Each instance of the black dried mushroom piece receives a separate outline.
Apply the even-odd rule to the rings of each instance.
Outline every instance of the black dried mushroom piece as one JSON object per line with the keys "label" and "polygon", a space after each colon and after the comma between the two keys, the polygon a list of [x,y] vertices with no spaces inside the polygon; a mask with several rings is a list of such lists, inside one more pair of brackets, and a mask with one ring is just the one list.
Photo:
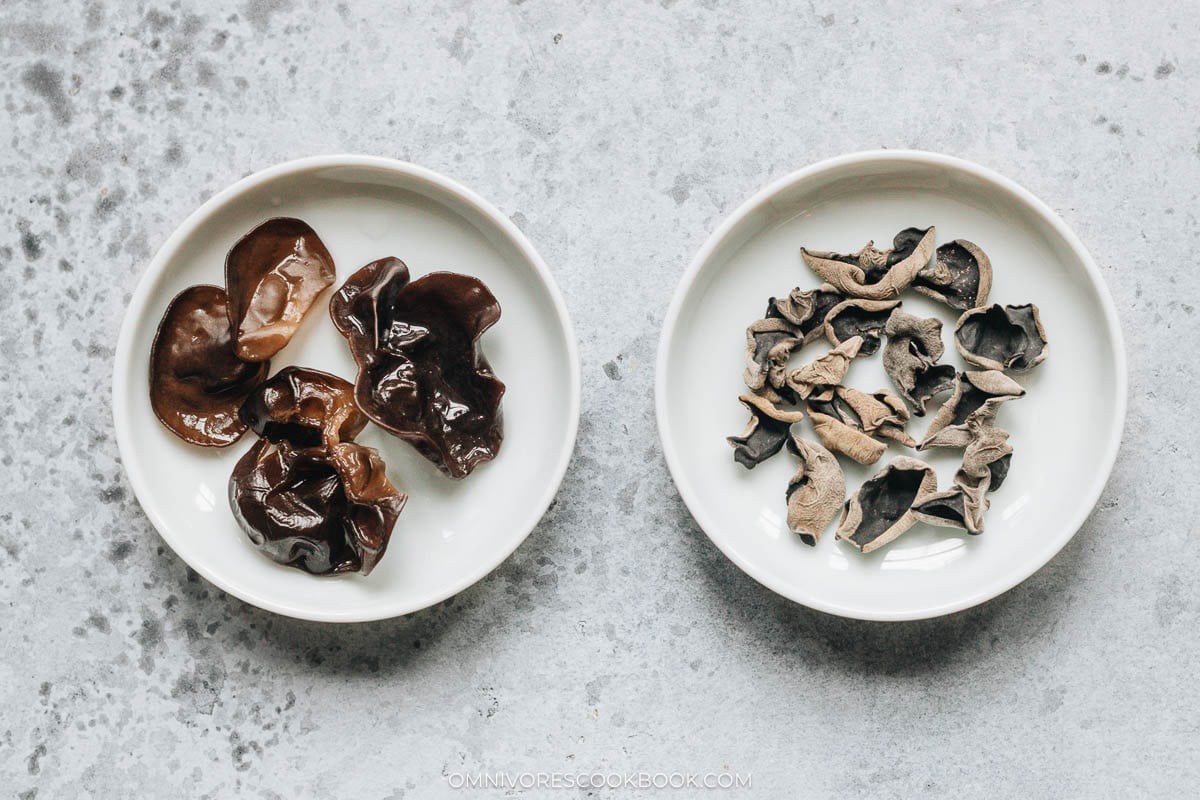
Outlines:
{"label": "black dried mushroom piece", "polygon": [[281,370],[254,390],[240,407],[241,420],[259,435],[274,442],[285,441],[296,447],[331,446],[340,442],[353,440],[364,428],[368,420],[355,403],[353,385],[339,377],[313,369],[290,366]]}
{"label": "black dried mushroom piece", "polygon": [[850,364],[857,355],[863,341],[862,337],[854,335],[825,354],[811,362],[788,372],[785,379],[785,384],[799,400],[807,398],[821,387],[839,384],[849,368]]}
{"label": "black dried mushroom piece", "polygon": [[970,364],[989,370],[1010,370],[1018,372],[1028,371],[1042,362],[1047,356],[1047,340],[1037,307],[1032,304],[999,306],[993,305],[968,311],[959,318],[955,330],[955,342],[960,355]]}
{"label": "black dried mushroom piece", "polygon": [[763,393],[768,385],[777,392],[785,387],[785,375],[787,363],[794,348],[801,343],[801,336],[797,327],[783,318],[765,318],[752,323],[746,330],[746,368],[742,377],[748,388],[757,393]]}
{"label": "black dried mushroom piece", "polygon": [[408,269],[399,259],[385,258],[366,265],[349,277],[333,298],[329,308],[334,323],[347,340],[359,368],[354,394],[361,409],[376,423],[407,441],[449,477],[461,478],[497,455],[503,438],[500,403],[505,386],[494,374],[479,346],[479,337],[501,317],[500,305],[485,284],[474,277],[446,272],[430,273],[410,283]]}
{"label": "black dried mushroom piece", "polygon": [[958,239],[938,247],[933,264],[920,272],[911,284],[913,289],[958,310],[964,311],[986,304],[992,284],[992,270],[990,260],[979,246],[967,240]]}
{"label": "black dried mushroom piece", "polygon": [[753,395],[741,395],[738,399],[749,411],[751,415],[744,432],[739,436],[731,436],[726,439],[733,448],[735,461],[748,469],[752,469],[781,450],[786,440],[791,425],[803,419],[803,412],[798,410],[788,410],[780,408],[764,397]]}
{"label": "black dried mushroom piece", "polygon": [[955,448],[966,447],[975,436],[969,423],[973,421],[979,425],[992,425],[1001,404],[1023,396],[1026,392],[1015,380],[997,370],[963,372],[959,375],[952,395],[935,413],[918,448],[924,450],[933,447],[946,447]]}
{"label": "black dried mushroom piece", "polygon": [[848,254],[801,249],[802,256],[809,267],[836,290],[851,297],[876,300],[885,300],[895,298],[912,283],[918,273],[927,266],[934,251],[935,229],[931,227],[927,229],[907,228],[894,237],[892,250],[876,250],[873,240],[856,253]]}
{"label": "black dried mushroom piece", "polygon": [[884,329],[888,341],[884,349],[883,362],[885,370],[902,396],[911,404],[917,416],[924,416],[926,403],[938,394],[952,389],[957,371],[952,365],[937,363],[945,351],[941,336],[942,323],[935,318],[921,318],[896,309],[891,314]]}
{"label": "black dried mushroom piece", "polygon": [[978,533],[978,530],[970,530],[983,517],[973,500],[968,498],[961,487],[955,485],[952,489],[933,493],[914,504],[912,512],[917,521],[941,527],[947,527],[967,530],[971,533]]}
{"label": "black dried mushroom piece", "polygon": [[892,541],[912,527],[917,521],[912,512],[912,506],[936,490],[936,476],[930,466],[916,459],[901,456],[896,458],[862,485],[846,502],[836,535],[837,539],[847,542],[864,553],[868,553]]}
{"label": "black dried mushroom piece", "polygon": [[156,416],[176,436],[192,444],[215,447],[227,446],[237,440],[247,429],[237,412],[249,393],[268,376],[269,362],[248,363],[239,359],[235,351],[227,310],[227,293],[218,286],[200,285],[185,289],[171,301],[158,327],[150,354],[150,401]]}
{"label": "black dried mushroom piece", "polygon": [[333,284],[336,276],[334,262],[327,248],[310,226],[301,220],[292,218],[274,218],[262,223],[236,243],[227,255],[225,266],[226,287],[229,294],[229,320],[236,333],[236,346],[239,357],[247,361],[262,361],[270,358],[290,341],[305,315],[322,292]]}
{"label": "black dried mushroom piece", "polygon": [[236,465],[229,482],[229,501],[236,520],[253,543],[273,561],[317,575],[357,572],[368,575],[383,557],[393,529],[407,498],[388,481],[384,465],[376,450],[351,443],[341,443],[331,447],[295,448],[284,442],[274,444],[261,438]]}
{"label": "black dried mushroom piece", "polygon": [[792,433],[788,441],[788,448],[799,460],[798,470],[789,481],[786,493],[788,528],[806,544],[814,546],[837,513],[845,498],[845,480],[843,471],[835,456],[819,444],[799,437]]}
{"label": "black dried mushroom piece", "polygon": [[823,335],[825,319],[832,308],[846,298],[829,284],[823,284],[816,289],[809,290],[793,289],[788,296],[780,298],[770,297],[764,317],[770,319],[783,319],[796,326],[806,344]]}
{"label": "black dried mushroom piece", "polygon": [[854,298],[842,302],[832,308],[828,313],[825,320],[825,334],[832,345],[836,346],[855,336],[861,336],[863,341],[858,352],[859,356],[870,356],[878,351],[885,326],[890,316],[901,303],[897,300],[866,300]]}

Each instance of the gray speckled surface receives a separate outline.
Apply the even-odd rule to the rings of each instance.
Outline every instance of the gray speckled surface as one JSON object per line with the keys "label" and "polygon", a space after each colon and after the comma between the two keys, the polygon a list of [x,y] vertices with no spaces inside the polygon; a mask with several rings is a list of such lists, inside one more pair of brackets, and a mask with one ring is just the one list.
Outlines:
{"label": "gray speckled surface", "polygon": [[[670,2],[341,4],[279,0],[234,5],[100,2],[0,6],[0,351],[4,365],[0,512],[0,787],[22,797],[427,797],[454,793],[443,776],[456,771],[736,771],[753,773],[753,793],[811,797],[1184,796],[1200,781],[1197,482],[1184,423],[1195,415],[1196,355],[1172,345],[1197,341],[1200,30],[1194,10],[1131,15],[1125,2],[943,4]],[[975,610],[924,624],[850,623],[793,606],[743,576],[698,531],[672,487],[658,447],[652,412],[653,354],[663,309],[688,259],[721,217],[769,179],[827,155],[880,146],[929,148],[974,159],[1022,182],[1065,216],[1102,264],[1126,327],[1133,389],[1126,442],[1102,502],[1080,534],[1047,568],[1012,592]],[[555,509],[508,563],[462,596],[405,620],[339,628],[275,618],[214,591],[166,550],[133,499],[117,458],[109,410],[110,361],[125,301],[158,244],[200,202],[241,175],[291,157],[351,150],[411,159],[465,181],[510,214],[539,247],[563,289],[581,340],[585,402],[577,456]]]}

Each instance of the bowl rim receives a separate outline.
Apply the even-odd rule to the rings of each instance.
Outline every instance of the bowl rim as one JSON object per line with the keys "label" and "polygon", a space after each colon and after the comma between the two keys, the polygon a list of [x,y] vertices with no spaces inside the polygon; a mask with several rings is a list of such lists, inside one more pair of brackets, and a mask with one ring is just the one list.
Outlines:
{"label": "bowl rim", "polygon": [[[221,590],[259,608],[293,618],[323,622],[364,622],[405,616],[441,602],[475,584],[506,561],[537,527],[557,494],[573,455],[578,430],[581,404],[581,370],[577,339],[564,298],[546,263],[523,232],[493,204],[458,181],[415,163],[379,156],[340,153],[305,157],[283,162],[249,174],[214,194],[186,217],[165,240],[140,276],[128,303],[118,336],[112,376],[112,405],[115,433],[123,468],[141,508],[166,544],[192,569]],[[568,405],[568,426],[555,466],[525,530],[499,560],[473,570],[438,591],[428,593],[415,603],[385,605],[376,612],[315,612],[265,598],[225,580],[220,572],[187,560],[176,547],[165,520],[141,499],[150,495],[142,464],[134,456],[133,439],[137,428],[129,412],[132,368],[136,361],[132,351],[136,328],[146,313],[151,289],[167,270],[184,241],[225,206],[243,195],[278,179],[334,168],[359,168],[390,173],[413,182],[423,182],[455,198],[496,228],[530,266],[548,293],[564,337],[569,377],[569,393],[562,400]]]}
{"label": "bowl rim", "polygon": [[[664,319],[656,359],[655,402],[659,437],[670,474],[687,508],[711,542],[745,573],[776,593],[805,606],[837,616],[876,621],[901,621],[933,618],[974,607],[1015,587],[1046,565],[1072,539],[1094,509],[1110,477],[1118,453],[1127,417],[1127,367],[1124,340],[1115,306],[1100,269],[1078,236],[1047,204],[1023,186],[989,168],[961,158],[928,151],[904,149],[877,149],[849,153],[825,159],[779,177],[756,192],[723,219],[694,255],[677,284]],[[778,195],[806,181],[858,165],[891,163],[943,168],[971,176],[1010,195],[1050,226],[1063,240],[1084,267],[1085,273],[1097,293],[1114,359],[1113,375],[1115,424],[1109,430],[1100,465],[1086,491],[1087,502],[1081,504],[1069,524],[1063,528],[1044,559],[1031,561],[1020,569],[1003,574],[959,599],[918,609],[896,612],[873,612],[828,602],[762,573],[712,530],[719,529],[704,509],[686,475],[683,459],[674,447],[667,407],[667,368],[683,303],[698,276],[727,237],[750,215],[770,204]]]}

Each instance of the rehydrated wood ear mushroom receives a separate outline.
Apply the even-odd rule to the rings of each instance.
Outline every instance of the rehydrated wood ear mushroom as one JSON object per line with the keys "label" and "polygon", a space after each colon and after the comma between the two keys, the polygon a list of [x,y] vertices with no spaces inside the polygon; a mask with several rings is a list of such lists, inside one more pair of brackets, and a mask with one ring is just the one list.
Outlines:
{"label": "rehydrated wood ear mushroom", "polygon": [[896,308],[888,319],[884,332],[888,339],[883,356],[884,368],[902,396],[913,406],[916,416],[924,416],[926,404],[935,396],[952,388],[957,370],[951,365],[937,363],[945,351],[941,336],[942,323],[934,318],[921,318]]}
{"label": "rehydrated wood ear mushroom", "polygon": [[860,336],[864,339],[857,355],[870,356],[879,350],[883,332],[889,317],[900,304],[900,300],[868,300],[853,298],[835,305],[827,314],[824,325],[825,334],[832,345],[836,346],[854,336]]}
{"label": "rehydrated wood ear mushroom", "polygon": [[726,437],[734,451],[734,459],[748,469],[752,469],[781,450],[786,440],[791,425],[803,419],[803,411],[781,409],[764,397],[748,394],[739,396],[739,401],[750,411],[751,417],[742,435]]}
{"label": "rehydrated wood ear mushroom", "polygon": [[383,463],[375,450],[352,443],[340,443],[331,447],[295,448],[284,441],[274,444],[261,438],[236,465],[229,482],[229,500],[237,522],[254,544],[273,561],[317,575],[353,572],[370,573],[384,554],[393,529],[407,498],[388,481]]}
{"label": "rehydrated wood ear mushroom", "polygon": [[919,272],[912,284],[913,289],[958,310],[967,310],[984,305],[987,301],[992,284],[992,270],[990,260],[979,246],[967,240],[958,239],[938,247],[933,264]]}
{"label": "rehydrated wood ear mushroom", "polygon": [[764,316],[769,319],[776,318],[786,320],[799,330],[804,343],[809,343],[823,335],[826,316],[831,309],[845,298],[841,293],[828,284],[822,284],[819,288],[809,290],[793,289],[787,297],[769,299],[766,312]]}
{"label": "rehydrated wood ear mushroom", "polygon": [[789,481],[786,493],[787,505],[787,523],[790,530],[798,535],[805,544],[814,546],[843,503],[846,491],[844,473],[835,456],[819,444],[799,437],[792,433],[788,441],[788,449],[799,459],[799,466],[795,474]]}
{"label": "rehydrated wood ear mushroom", "polygon": [[261,361],[270,358],[288,343],[318,296],[334,283],[336,276],[334,262],[328,250],[312,228],[301,220],[292,218],[273,218],[261,224],[238,241],[228,253],[225,265],[226,284],[229,295],[229,321],[236,333],[237,355],[245,361]]}
{"label": "rehydrated wood ear mushroom", "polygon": [[926,229],[908,228],[895,235],[892,250],[877,250],[873,241],[856,253],[848,254],[801,249],[802,256],[810,268],[837,290],[852,297],[876,300],[893,299],[912,283],[918,273],[927,266],[934,251],[935,227]]}
{"label": "rehydrated wood ear mushroom", "polygon": [[290,366],[281,370],[254,390],[241,406],[240,417],[257,434],[274,442],[285,441],[297,447],[331,446],[340,442],[353,440],[364,428],[369,419],[355,405],[353,385],[339,377],[313,369]]}
{"label": "rehydrated wood ear mushroom", "polygon": [[892,541],[912,527],[917,521],[912,511],[912,506],[936,490],[936,475],[930,466],[916,459],[901,456],[894,459],[882,470],[869,479],[846,501],[836,535],[837,539],[845,541],[865,553],[869,553]]}
{"label": "rehydrated wood ear mushroom", "polygon": [[986,369],[997,370],[1028,371],[1042,362],[1047,356],[1047,340],[1037,307],[1032,304],[1002,306],[995,304],[987,307],[967,311],[958,320],[955,330],[955,343],[960,354],[968,363]]}
{"label": "rehydrated wood ear mushroom", "polygon": [[918,451],[934,447],[966,447],[974,437],[973,430],[969,424],[973,420],[980,425],[991,425],[1001,404],[1024,396],[1025,390],[1014,380],[998,370],[961,372],[955,385],[954,393],[938,410],[931,420],[923,440],[918,446]]}
{"label": "rehydrated wood ear mushroom", "polygon": [[200,285],[186,288],[171,301],[158,327],[150,354],[150,401],[156,416],[175,435],[192,444],[214,447],[226,446],[237,440],[248,428],[237,413],[245,398],[269,373],[269,362],[247,363],[237,357],[227,311],[227,294],[220,286]]}
{"label": "rehydrated wood ear mushroom", "polygon": [[850,363],[858,353],[863,341],[862,336],[853,336],[812,362],[790,371],[786,377],[786,385],[801,399],[805,399],[820,386],[839,384],[849,368]]}
{"label": "rehydrated wood ear mushroom", "polygon": [[[788,360],[795,346],[801,343],[801,334],[798,328],[789,321],[781,318],[764,318],[753,323],[746,329],[746,367],[743,378],[748,388],[756,392],[770,394],[764,390],[768,386],[776,390],[785,389],[785,373]],[[785,394],[792,394],[785,390]]]}
{"label": "rehydrated wood ear mushroom", "polygon": [[364,413],[383,428],[407,441],[449,477],[462,478],[498,453],[503,437],[500,404],[505,386],[493,373],[479,346],[479,337],[501,317],[500,305],[482,280],[450,272],[432,272],[410,283],[408,269],[400,259],[386,258],[368,264],[349,277],[330,302],[330,315],[347,342],[359,367],[354,396]]}

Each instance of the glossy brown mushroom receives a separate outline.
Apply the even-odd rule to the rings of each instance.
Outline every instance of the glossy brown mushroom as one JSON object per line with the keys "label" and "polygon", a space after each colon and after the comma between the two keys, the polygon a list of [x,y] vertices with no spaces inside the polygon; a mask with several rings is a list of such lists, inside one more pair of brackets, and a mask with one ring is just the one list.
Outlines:
{"label": "glossy brown mushroom", "polygon": [[275,218],[266,221],[247,234],[232,247],[227,256],[225,266],[226,285],[229,295],[229,320],[236,333],[237,355],[245,361],[262,361],[270,358],[288,343],[317,297],[334,283],[336,276],[333,258],[313,229],[301,220],[290,218]]}
{"label": "glossy brown mushroom", "polygon": [[910,228],[903,230],[894,237],[892,250],[876,250],[873,241],[857,252],[849,254],[801,249],[802,256],[809,267],[836,290],[851,297],[875,300],[888,300],[896,297],[911,284],[919,272],[927,266],[934,251],[935,228],[924,229]]}
{"label": "glossy brown mushroom", "polygon": [[498,453],[503,436],[500,403],[505,385],[495,377],[479,346],[479,337],[500,318],[500,305],[486,286],[478,278],[447,272],[432,273],[410,283],[408,269],[399,259],[386,258],[368,264],[349,277],[330,302],[330,314],[336,326],[347,340],[359,368],[354,394],[361,409],[377,424],[413,445],[425,457],[451,478],[462,478]]}
{"label": "glossy brown mushroom", "polygon": [[350,441],[362,431],[369,419],[355,405],[353,385],[341,378],[318,370],[290,366],[281,370],[254,390],[240,407],[241,420],[259,435],[274,442],[285,441],[296,447],[332,446],[342,441]]}
{"label": "glossy brown mushroom", "polygon": [[187,288],[171,301],[158,327],[151,350],[149,380],[151,405],[158,419],[175,435],[188,442],[202,446],[219,447],[234,443],[248,427],[239,417],[238,410],[247,395],[268,376],[270,362],[246,363],[236,356],[227,312],[225,291],[217,286],[200,285]]}
{"label": "glossy brown mushroom", "polygon": [[252,542],[273,561],[317,575],[357,572],[368,575],[383,557],[393,529],[407,498],[388,481],[383,463],[375,450],[352,443],[341,443],[330,447],[294,448],[285,441],[275,444],[261,438],[236,465],[229,481],[229,501],[236,520]]}

